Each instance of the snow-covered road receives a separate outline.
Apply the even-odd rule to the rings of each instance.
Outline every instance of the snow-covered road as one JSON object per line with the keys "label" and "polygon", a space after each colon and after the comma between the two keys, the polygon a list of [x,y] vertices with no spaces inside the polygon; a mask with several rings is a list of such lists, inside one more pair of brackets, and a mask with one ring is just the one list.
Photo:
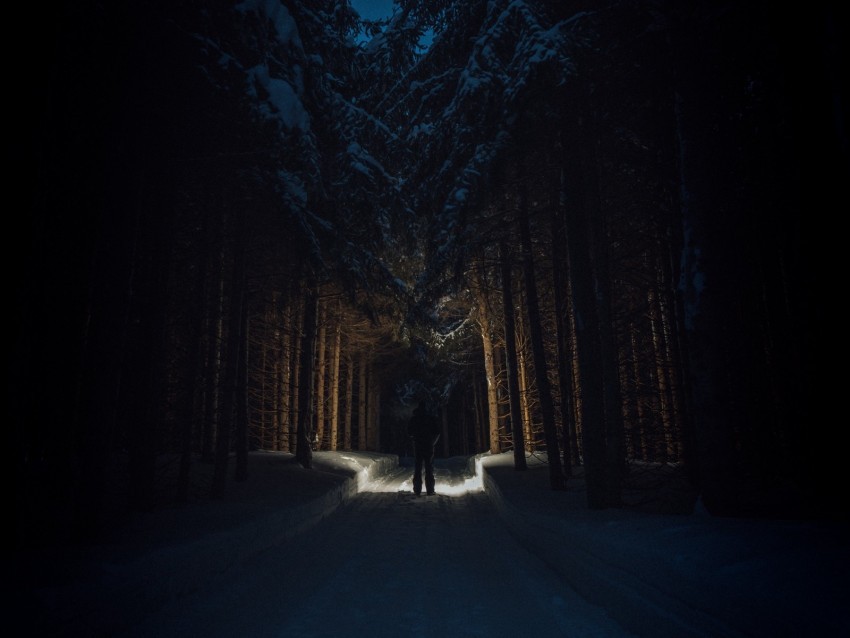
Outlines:
{"label": "snow-covered road", "polygon": [[437,466],[437,495],[415,497],[410,490],[410,468],[402,467],[367,487],[311,530],[252,557],[221,583],[178,600],[134,627],[129,636],[202,636],[206,638],[242,636],[313,637],[365,636],[374,637],[554,636],[599,637],[631,636],[600,608],[591,604],[555,576],[554,572],[514,540],[496,513],[486,494],[459,467]]}

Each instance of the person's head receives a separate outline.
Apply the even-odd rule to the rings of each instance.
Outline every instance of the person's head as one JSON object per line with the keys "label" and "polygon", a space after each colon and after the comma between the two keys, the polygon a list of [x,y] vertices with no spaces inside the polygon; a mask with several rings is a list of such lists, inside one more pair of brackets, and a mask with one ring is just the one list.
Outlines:
{"label": "person's head", "polygon": [[427,407],[424,399],[420,400],[418,405],[414,412],[422,414],[427,411]]}

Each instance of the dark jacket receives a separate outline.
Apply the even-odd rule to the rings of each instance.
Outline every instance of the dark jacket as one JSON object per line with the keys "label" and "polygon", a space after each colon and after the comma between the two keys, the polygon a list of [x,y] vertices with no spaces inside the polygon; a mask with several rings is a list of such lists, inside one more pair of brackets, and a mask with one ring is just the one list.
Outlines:
{"label": "dark jacket", "polygon": [[411,437],[417,445],[435,445],[440,436],[440,426],[437,420],[428,413],[424,406],[420,404],[420,406],[415,409],[409,425],[409,433]]}

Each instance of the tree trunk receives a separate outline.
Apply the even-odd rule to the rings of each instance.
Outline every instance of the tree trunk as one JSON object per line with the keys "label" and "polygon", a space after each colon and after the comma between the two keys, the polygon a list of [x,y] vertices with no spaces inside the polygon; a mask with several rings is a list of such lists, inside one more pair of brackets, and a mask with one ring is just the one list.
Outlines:
{"label": "tree trunk", "polygon": [[213,292],[209,301],[207,325],[207,343],[205,387],[205,400],[201,454],[201,461],[207,463],[214,463],[214,450],[220,421],[219,416],[221,361],[221,350],[223,338],[224,290],[223,256],[221,248],[219,248],[213,274],[214,279]]}
{"label": "tree trunk", "polygon": [[231,439],[235,427],[240,361],[242,350],[243,307],[245,292],[245,264],[246,250],[243,225],[244,221],[239,216],[235,216],[234,258],[232,268],[230,299],[222,397],[222,407],[219,419],[220,426],[217,435],[215,463],[211,487],[211,498],[220,499],[224,497],[226,485],[227,469],[232,443]]}
{"label": "tree trunk", "polygon": [[358,426],[357,443],[356,450],[367,450],[367,425],[366,421],[367,409],[367,359],[365,353],[361,353],[359,357],[358,366],[358,376],[359,380],[358,387]]}
{"label": "tree trunk", "polygon": [[182,423],[180,427],[180,463],[176,493],[176,502],[183,503],[188,502],[191,475],[193,444],[193,427],[195,420],[196,397],[199,393],[196,389],[197,381],[201,378],[202,358],[202,341],[203,327],[205,322],[203,309],[206,295],[205,291],[209,288],[206,268],[202,258],[195,266],[197,270],[194,283],[196,298],[193,307],[196,314],[191,319],[191,331],[188,341],[189,349],[186,366],[186,385],[183,390],[183,402],[181,414]]}
{"label": "tree trunk", "polygon": [[292,311],[291,306],[288,302],[283,311],[283,320],[281,340],[281,360],[279,364],[280,374],[280,379],[278,391],[279,395],[279,429],[277,435],[277,449],[290,453],[294,448],[291,444],[290,433],[291,403],[292,397],[290,393],[292,348],[293,335],[292,322]]}
{"label": "tree trunk", "polygon": [[326,338],[327,332],[325,304],[319,301],[319,311],[316,353],[317,358],[316,371],[316,398],[315,402],[316,414],[315,436],[317,449],[323,449],[325,445],[326,426],[325,419],[326,379],[327,368],[326,363]]}
{"label": "tree trunk", "polygon": [[236,460],[234,479],[239,482],[245,482],[248,477],[248,461],[249,443],[248,408],[247,399],[248,389],[247,378],[249,333],[248,310],[248,304],[243,291],[241,307],[240,332],[239,337],[241,342],[239,350],[235,404]]}
{"label": "tree trunk", "polygon": [[338,449],[339,429],[339,395],[341,344],[341,322],[338,317],[335,324],[332,347],[331,377],[329,386],[330,398],[330,409],[329,414],[330,432],[329,449],[334,451]]}
{"label": "tree trunk", "polygon": [[381,389],[380,384],[376,382],[374,368],[374,364],[369,364],[367,375],[369,379],[368,419],[369,424],[367,441],[368,441],[367,449],[371,451],[380,451],[380,401]]}
{"label": "tree trunk", "polygon": [[[602,354],[599,331],[599,322],[590,250],[590,241],[585,212],[586,203],[583,196],[579,171],[569,171],[575,158],[564,157],[563,198],[567,235],[567,250],[573,302],[576,316],[576,344],[580,381],[582,440],[588,507],[592,509],[602,509],[608,507],[608,485],[604,399],[601,358]],[[572,148],[571,144],[565,144],[563,148]]]}
{"label": "tree trunk", "polygon": [[295,456],[304,468],[312,468],[312,441],[313,391],[315,378],[314,369],[318,323],[319,299],[315,284],[308,284],[305,290],[304,298],[303,333],[301,345],[300,373],[298,403],[298,419],[296,449]]}
{"label": "tree trunk", "polygon": [[502,280],[506,361],[506,366],[510,407],[511,432],[513,437],[514,469],[522,471],[527,469],[523,436],[518,375],[518,362],[516,340],[515,315],[512,286],[512,273],[509,249],[506,241],[502,240],[500,244],[500,257]]}
{"label": "tree trunk", "polygon": [[486,293],[484,290],[482,278],[478,270],[473,268],[474,285],[478,302],[478,321],[481,332],[487,392],[489,447],[491,454],[500,454],[497,384],[495,369],[492,336],[492,330]]}
{"label": "tree trunk", "polygon": [[572,473],[573,442],[575,438],[575,427],[572,370],[570,358],[568,327],[568,294],[567,285],[568,277],[566,252],[564,246],[566,239],[563,222],[563,209],[558,204],[560,193],[554,199],[553,211],[551,217],[552,224],[550,245],[552,254],[556,329],[557,363],[562,424],[563,471],[566,477],[570,477]]}
{"label": "tree trunk", "polygon": [[349,452],[352,448],[352,427],[354,364],[352,357],[348,353],[346,356],[346,378],[344,408],[343,433],[343,449]]}
{"label": "tree trunk", "polygon": [[560,455],[551,389],[548,374],[537,290],[528,214],[528,201],[527,186],[521,181],[519,187],[520,207],[519,218],[527,301],[527,307],[536,381],[540,404],[547,450],[550,486],[554,490],[565,490],[565,482]]}
{"label": "tree trunk", "polygon": [[[516,338],[519,396],[522,420],[522,424],[525,452],[532,452],[536,450],[536,443],[533,428],[531,404],[531,390],[529,382],[528,364],[526,352],[526,333],[521,310],[516,318]],[[520,308],[524,307],[520,298]]]}
{"label": "tree trunk", "polygon": [[300,422],[299,406],[301,399],[300,381],[301,375],[301,355],[303,335],[304,315],[304,306],[305,300],[301,287],[296,284],[294,288],[292,310],[291,308],[292,322],[290,374],[290,406],[291,410],[289,436],[289,451],[297,454],[298,442],[297,429]]}

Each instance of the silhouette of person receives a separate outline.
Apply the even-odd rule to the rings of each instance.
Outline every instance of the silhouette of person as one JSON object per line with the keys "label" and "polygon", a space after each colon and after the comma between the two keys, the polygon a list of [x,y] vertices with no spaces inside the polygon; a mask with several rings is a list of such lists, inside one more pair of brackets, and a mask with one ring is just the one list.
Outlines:
{"label": "silhouette of person", "polygon": [[434,462],[435,446],[440,436],[440,427],[438,422],[428,411],[425,401],[420,401],[411,418],[409,425],[409,434],[413,442],[414,452],[414,465],[413,488],[414,492],[417,496],[421,494],[423,482],[423,469],[424,474],[426,493],[432,496],[435,492]]}

